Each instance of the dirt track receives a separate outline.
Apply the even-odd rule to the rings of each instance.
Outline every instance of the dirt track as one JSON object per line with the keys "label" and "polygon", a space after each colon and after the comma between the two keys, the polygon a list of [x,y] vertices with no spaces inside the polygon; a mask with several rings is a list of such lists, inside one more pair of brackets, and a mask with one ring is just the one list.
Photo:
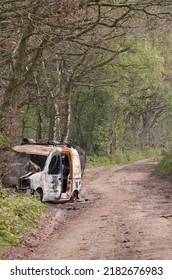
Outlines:
{"label": "dirt track", "polygon": [[83,188],[80,201],[75,205],[70,204],[56,205],[48,205],[48,212],[43,215],[42,224],[29,235],[26,239],[23,246],[11,248],[7,258],[11,259],[172,259],[172,184],[166,179],[159,178],[153,173],[157,162],[153,160],[146,159],[124,165],[113,166],[109,167],[97,167],[86,169],[83,182]]}

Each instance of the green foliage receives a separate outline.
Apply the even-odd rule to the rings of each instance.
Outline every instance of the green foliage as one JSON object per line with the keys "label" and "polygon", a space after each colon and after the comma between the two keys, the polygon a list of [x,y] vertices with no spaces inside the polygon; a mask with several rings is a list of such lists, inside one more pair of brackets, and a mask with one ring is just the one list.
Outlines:
{"label": "green foliage", "polygon": [[7,189],[0,188],[0,247],[7,245],[20,240],[20,236],[23,231],[28,228],[34,225],[42,211],[44,210],[44,205],[34,197],[30,195],[24,195],[15,191],[11,188]]}
{"label": "green foliage", "polygon": [[119,112],[117,116],[115,131],[116,133],[116,143],[118,147],[118,149],[123,149],[123,148],[125,145],[124,139],[125,127],[125,119],[124,114],[122,110],[119,110]]}
{"label": "green foliage", "polygon": [[72,128],[72,132],[70,137],[70,141],[77,144],[91,152],[99,154],[100,151],[107,153],[108,145],[109,141],[109,119],[111,107],[111,94],[109,91],[102,89],[91,89],[87,88],[79,91],[76,95],[74,107]]}
{"label": "green foliage", "polygon": [[172,174],[172,145],[168,150],[163,152],[163,157],[159,164],[157,168],[157,170],[159,173],[168,175]]}
{"label": "green foliage", "polygon": [[0,134],[0,147],[3,146],[8,149],[9,147],[10,149],[10,142],[8,137],[1,133]]}
{"label": "green foliage", "polygon": [[[26,138],[24,137],[33,138],[37,138],[37,132],[38,118],[38,114],[36,105],[30,104],[23,106],[20,115],[20,132],[21,138]],[[44,114],[42,114],[42,127],[43,125],[42,134],[42,138],[44,139],[48,139],[48,132],[49,120],[47,116],[46,112],[44,109]]]}
{"label": "green foliage", "polygon": [[172,120],[172,92],[168,93],[166,97],[167,99],[167,105],[170,119]]}
{"label": "green foliage", "polygon": [[162,92],[164,88],[163,71],[164,73],[164,60],[159,51],[148,42],[138,41],[135,38],[131,37],[128,39],[128,43],[131,48],[129,52],[122,55],[121,60],[124,66],[127,65],[127,72],[125,67],[122,75],[125,82],[125,88],[121,88],[121,92],[124,92],[127,96],[123,95],[125,102],[125,107],[128,111],[133,112],[140,107],[140,108],[151,102],[150,96],[155,92],[158,94]]}
{"label": "green foliage", "polygon": [[161,149],[147,148],[149,149],[139,150],[132,150],[128,152],[128,157],[130,161],[136,160],[144,158],[156,158],[160,156],[161,154]]}
{"label": "green foliage", "polygon": [[112,157],[104,156],[88,155],[87,158],[87,167],[94,166],[106,166],[114,164],[125,163],[130,162],[128,161],[136,160],[140,159],[145,158],[159,157],[161,153],[161,150],[157,149],[149,149],[147,150],[136,150],[126,151],[122,152],[121,150],[116,151],[114,156]]}
{"label": "green foliage", "polygon": [[[163,57],[156,47],[149,42],[139,40],[133,36],[126,37],[126,44],[130,50],[120,54],[117,57],[112,63],[101,70],[108,75],[109,80],[116,80],[115,87],[105,86],[93,88],[80,88],[75,97],[74,104],[72,129],[70,140],[86,149],[89,152],[95,153],[97,155],[115,155],[117,150],[128,148],[136,148],[140,149],[147,145],[152,146],[157,146],[162,143],[157,143],[157,137],[154,137],[154,132],[150,133],[150,140],[147,144],[146,130],[149,122],[151,127],[153,120],[160,125],[156,119],[156,111],[155,107],[159,108],[159,104],[164,104],[165,100],[163,96],[165,89],[165,82],[163,78],[164,68],[164,61]],[[155,100],[159,100],[156,106]],[[155,126],[152,125],[153,130]]]}

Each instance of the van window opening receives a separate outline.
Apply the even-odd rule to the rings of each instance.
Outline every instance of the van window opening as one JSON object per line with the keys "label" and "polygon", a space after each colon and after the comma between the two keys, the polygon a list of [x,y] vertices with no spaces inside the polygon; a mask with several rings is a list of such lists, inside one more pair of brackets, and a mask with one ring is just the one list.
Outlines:
{"label": "van window opening", "polygon": [[65,193],[67,189],[68,179],[70,172],[70,164],[69,155],[67,154],[65,155],[63,155],[62,159],[62,163],[63,177],[62,192]]}
{"label": "van window opening", "polygon": [[41,168],[42,171],[43,169],[44,168],[47,157],[48,156],[39,155],[31,154],[30,156],[30,160],[35,164]]}
{"label": "van window opening", "polygon": [[54,155],[51,160],[50,164],[49,165],[49,172],[47,172],[51,175],[56,175],[60,173],[60,161],[58,156],[56,155]]}

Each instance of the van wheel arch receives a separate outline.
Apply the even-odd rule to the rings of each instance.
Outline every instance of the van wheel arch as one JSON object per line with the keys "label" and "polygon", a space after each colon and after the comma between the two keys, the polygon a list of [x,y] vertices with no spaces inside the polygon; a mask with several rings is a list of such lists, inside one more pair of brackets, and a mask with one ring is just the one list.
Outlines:
{"label": "van wheel arch", "polygon": [[33,192],[35,193],[33,193],[36,198],[41,201],[42,201],[43,197],[43,192],[42,188],[38,188]]}
{"label": "van wheel arch", "polygon": [[78,190],[75,190],[72,194],[71,199],[70,197],[70,202],[75,203],[76,203],[79,198],[79,195]]}

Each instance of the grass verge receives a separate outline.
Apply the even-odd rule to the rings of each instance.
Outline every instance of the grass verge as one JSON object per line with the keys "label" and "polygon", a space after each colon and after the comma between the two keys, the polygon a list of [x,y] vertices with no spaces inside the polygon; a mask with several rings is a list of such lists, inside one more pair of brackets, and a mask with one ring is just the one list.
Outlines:
{"label": "grass verge", "polygon": [[170,149],[166,151],[163,153],[163,157],[158,166],[157,167],[157,172],[161,174],[167,175],[171,175],[172,173],[172,148],[170,148]]}
{"label": "grass verge", "polygon": [[34,226],[33,225],[37,222],[38,218],[45,208],[44,204],[39,201],[34,197],[29,194],[25,195],[17,192],[11,188],[6,189],[0,188],[0,251],[6,246],[15,243],[19,243],[21,239],[21,234],[27,229]]}
{"label": "grass verge", "polygon": [[102,156],[90,155],[87,156],[87,167],[94,166],[99,166],[103,165],[105,166],[115,164],[123,163],[127,163],[127,162],[140,159],[145,158],[159,157],[161,154],[161,150],[157,149],[151,149],[147,150],[134,150],[122,152],[123,151],[118,150],[113,157]]}

